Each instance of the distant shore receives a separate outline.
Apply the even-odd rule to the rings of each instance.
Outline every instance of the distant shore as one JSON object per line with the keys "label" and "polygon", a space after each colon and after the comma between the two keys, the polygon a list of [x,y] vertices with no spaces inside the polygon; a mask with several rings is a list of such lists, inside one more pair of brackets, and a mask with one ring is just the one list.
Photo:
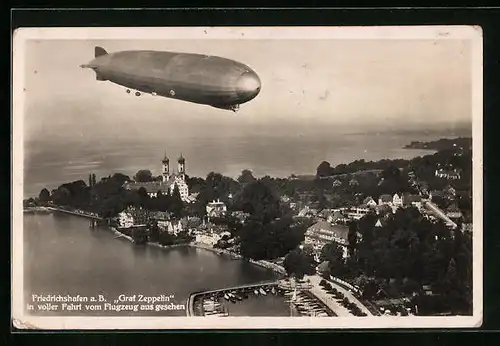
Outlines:
{"label": "distant shore", "polygon": [[402,148],[406,149],[414,149],[438,151],[444,150],[469,149],[472,147],[472,137],[458,137],[456,138],[443,138],[438,140],[426,142],[417,141],[413,141]]}

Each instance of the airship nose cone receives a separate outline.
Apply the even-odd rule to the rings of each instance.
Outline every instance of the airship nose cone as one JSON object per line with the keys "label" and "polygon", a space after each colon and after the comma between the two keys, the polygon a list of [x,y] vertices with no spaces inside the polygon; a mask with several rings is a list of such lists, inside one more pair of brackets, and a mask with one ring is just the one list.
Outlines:
{"label": "airship nose cone", "polygon": [[261,89],[261,82],[257,74],[253,71],[244,72],[239,78],[236,84],[236,91],[239,97],[241,97],[243,102],[248,101],[256,97],[259,93]]}

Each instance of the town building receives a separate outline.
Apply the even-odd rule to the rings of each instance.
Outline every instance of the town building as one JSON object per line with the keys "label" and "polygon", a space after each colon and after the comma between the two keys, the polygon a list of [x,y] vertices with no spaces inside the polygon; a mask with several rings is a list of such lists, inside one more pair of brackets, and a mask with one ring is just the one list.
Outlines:
{"label": "town building", "polygon": [[166,229],[171,219],[171,217],[170,213],[166,212],[158,211],[154,211],[156,212],[150,212],[150,219],[151,221],[155,221],[160,229]]}
{"label": "town building", "polygon": [[376,210],[376,214],[379,215],[384,216],[390,213],[393,213],[393,209],[392,209],[391,205],[387,204],[381,204],[383,205],[378,205],[375,210]]}
{"label": "town building", "polygon": [[242,224],[246,222],[250,217],[250,214],[242,211],[234,211],[230,212],[230,214],[231,216],[238,219]]}
{"label": "town building", "polygon": [[[280,197],[280,201],[284,203],[289,203],[291,199],[290,198],[288,195],[284,195]],[[230,198],[233,196],[229,197]]]}
{"label": "town building", "polygon": [[377,202],[375,202],[375,200],[370,196],[368,197],[367,197],[363,200],[363,204],[364,204],[371,208],[377,206]]}
{"label": "town building", "polygon": [[419,195],[408,194],[404,194],[403,197],[403,205],[406,206],[413,206],[419,209],[421,209],[423,205],[422,202],[422,197]]}
{"label": "town building", "polygon": [[170,163],[169,159],[166,155],[162,161],[162,181],[142,182],[127,182],[124,184],[124,188],[130,190],[137,190],[143,187],[151,198],[157,197],[159,193],[172,195],[175,188],[177,186],[182,201],[186,203],[190,203],[193,201],[192,196],[189,195],[189,189],[186,182],[185,159],[181,154],[178,160],[178,165],[177,172],[173,173],[170,172]]}
{"label": "town building", "polygon": [[462,218],[462,213],[458,207],[454,204],[451,204],[446,210],[446,216],[453,220],[457,220]]}
{"label": "town building", "polygon": [[432,190],[429,194],[429,199],[432,201],[437,199],[444,198],[445,196],[444,192],[439,190]]}
{"label": "town building", "polygon": [[354,220],[358,220],[370,212],[370,208],[367,205],[363,204],[361,205],[356,207],[352,207],[346,210],[346,215],[349,219]]}
{"label": "town building", "polygon": [[335,187],[339,187],[342,186],[342,182],[339,180],[337,179],[333,181],[332,185],[335,189]]}
{"label": "town building", "polygon": [[397,193],[393,195],[392,204],[395,208],[402,207],[403,205],[403,200],[401,196],[400,197]]}
{"label": "town building", "polygon": [[444,195],[445,193],[446,198],[450,199],[454,199],[456,197],[456,193],[457,193],[455,188],[449,184],[443,189]]}
{"label": "town building", "polygon": [[206,215],[209,217],[221,217],[225,216],[227,212],[227,208],[224,202],[223,202],[219,200],[215,201],[215,200],[211,202],[209,202],[206,206]]}
{"label": "town building", "polygon": [[304,244],[312,246],[315,252],[319,253],[322,249],[324,245],[328,244],[333,242],[341,246],[343,250],[343,256],[344,258],[348,256],[348,234],[349,230],[347,226],[339,225],[333,225],[325,221],[319,221],[308,228],[305,234]]}
{"label": "town building", "polygon": [[314,208],[310,208],[310,207],[306,205],[305,207],[300,210],[297,216],[300,217],[314,217],[318,215],[318,210]]}
{"label": "town building", "polygon": [[380,205],[392,205],[393,198],[388,194],[383,194],[379,196],[378,203]]}
{"label": "town building", "polygon": [[460,179],[460,170],[456,169],[456,168],[452,170],[448,170],[443,168],[438,168],[440,169],[436,169],[435,174],[436,177],[447,179],[454,180]]}
{"label": "town building", "polygon": [[200,227],[195,231],[193,232],[195,236],[195,242],[203,244],[213,246],[219,242],[223,237],[227,237],[227,238],[231,237],[231,233],[226,229],[228,228],[220,225],[211,225],[209,224],[204,227]]}
{"label": "town building", "polygon": [[358,186],[359,184],[359,183],[356,179],[352,178],[349,182],[349,186],[354,187],[354,186]]}

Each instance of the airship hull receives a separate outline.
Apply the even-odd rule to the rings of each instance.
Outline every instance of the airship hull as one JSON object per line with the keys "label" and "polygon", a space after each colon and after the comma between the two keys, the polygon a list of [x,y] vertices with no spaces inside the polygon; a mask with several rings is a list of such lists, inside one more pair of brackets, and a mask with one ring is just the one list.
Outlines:
{"label": "airship hull", "polygon": [[96,73],[96,80],[107,80],[119,85],[146,93],[150,93],[161,96],[195,103],[230,109],[253,99],[260,91],[260,80],[256,73],[246,65],[232,60],[219,57],[184,53],[149,51],[125,51],[107,54],[104,50],[99,56],[96,47],[96,58],[88,64],[81,66],[92,68]]}

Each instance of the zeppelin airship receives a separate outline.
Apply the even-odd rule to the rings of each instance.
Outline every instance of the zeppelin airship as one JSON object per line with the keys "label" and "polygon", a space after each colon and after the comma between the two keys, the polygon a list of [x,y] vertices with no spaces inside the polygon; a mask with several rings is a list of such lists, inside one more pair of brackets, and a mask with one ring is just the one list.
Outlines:
{"label": "zeppelin airship", "polygon": [[135,92],[136,96],[146,93],[229,110],[237,111],[240,105],[254,99],[259,93],[261,89],[261,82],[259,76],[248,66],[236,61],[220,57],[207,55],[146,50],[124,51],[108,53],[103,47],[95,47],[95,59],[80,67],[94,69],[97,81],[109,81],[125,87],[127,93]]}

